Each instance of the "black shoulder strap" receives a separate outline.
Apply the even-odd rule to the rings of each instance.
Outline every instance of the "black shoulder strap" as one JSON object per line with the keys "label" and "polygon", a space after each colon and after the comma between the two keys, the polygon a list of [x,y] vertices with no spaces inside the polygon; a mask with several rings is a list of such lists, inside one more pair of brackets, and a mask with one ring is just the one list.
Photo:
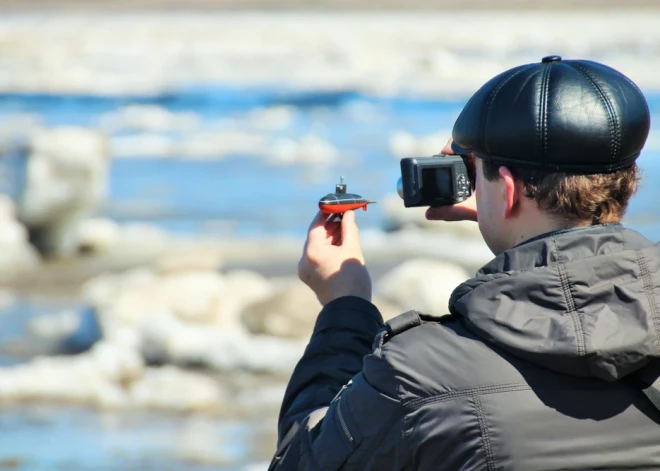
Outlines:
{"label": "black shoulder strap", "polygon": [[280,463],[285,453],[289,451],[289,446],[295,437],[297,432],[300,427],[300,422],[295,422],[285,435],[282,440],[278,447],[274,456],[269,466],[268,471],[274,471],[279,463]]}
{"label": "black shoulder strap", "polygon": [[635,372],[625,377],[624,380],[626,382],[634,388],[642,392],[659,412],[660,410],[660,375],[654,378],[653,382],[649,381],[642,373],[644,369]]}
{"label": "black shoulder strap", "polygon": [[385,323],[385,329],[382,336],[380,338],[379,346],[381,346],[393,337],[412,328],[425,324],[436,323],[434,324],[445,322],[456,317],[450,314],[440,317],[422,313],[414,310],[411,310],[392,318]]}
{"label": "black shoulder strap", "polygon": [[419,312],[411,310],[390,319],[385,324],[389,338],[417,326],[422,324],[422,320]]}

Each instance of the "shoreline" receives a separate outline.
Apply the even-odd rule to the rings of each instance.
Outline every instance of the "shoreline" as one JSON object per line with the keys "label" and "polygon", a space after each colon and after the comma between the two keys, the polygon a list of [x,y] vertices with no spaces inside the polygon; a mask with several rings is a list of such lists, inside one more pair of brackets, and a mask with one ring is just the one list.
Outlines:
{"label": "shoreline", "polygon": [[[82,255],[43,260],[36,269],[0,284],[0,287],[16,291],[18,295],[65,299],[79,298],[82,285],[91,279],[104,274],[117,274],[144,267],[158,270],[159,265],[168,263],[173,255],[176,264],[189,257],[192,261],[190,267],[195,267],[202,254],[206,254],[202,259],[211,260],[218,259],[218,264],[203,262],[199,269],[214,269],[221,273],[236,271],[251,271],[269,279],[289,277],[297,279],[297,265],[305,239],[292,237],[273,240],[265,237],[245,240],[233,239],[211,242],[202,238],[171,238],[154,251],[145,250],[124,254],[119,247],[108,252],[94,255]],[[389,234],[377,231],[368,231],[363,236],[363,250],[369,271],[374,282],[400,264],[411,259],[439,260],[457,265],[473,273],[486,263],[492,256],[482,240],[477,237],[463,238],[459,232],[454,234],[431,230],[403,230]],[[463,243],[463,250],[454,250]]]}

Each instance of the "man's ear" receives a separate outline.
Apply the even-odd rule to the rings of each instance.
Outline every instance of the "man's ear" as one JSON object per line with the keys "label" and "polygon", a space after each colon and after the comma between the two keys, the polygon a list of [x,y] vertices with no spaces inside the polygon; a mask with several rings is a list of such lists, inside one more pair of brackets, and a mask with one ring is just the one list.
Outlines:
{"label": "man's ear", "polygon": [[499,169],[499,173],[502,184],[502,216],[505,218],[510,218],[516,211],[521,194],[521,189],[508,168],[500,165]]}

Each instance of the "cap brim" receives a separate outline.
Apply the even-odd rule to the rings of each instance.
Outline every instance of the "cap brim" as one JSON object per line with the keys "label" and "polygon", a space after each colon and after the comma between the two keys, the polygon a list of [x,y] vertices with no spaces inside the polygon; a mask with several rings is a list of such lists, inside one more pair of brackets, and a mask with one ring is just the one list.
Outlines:
{"label": "cap brim", "polygon": [[452,141],[451,146],[452,151],[457,155],[464,155],[473,152],[468,149],[464,148],[460,146],[454,141]]}

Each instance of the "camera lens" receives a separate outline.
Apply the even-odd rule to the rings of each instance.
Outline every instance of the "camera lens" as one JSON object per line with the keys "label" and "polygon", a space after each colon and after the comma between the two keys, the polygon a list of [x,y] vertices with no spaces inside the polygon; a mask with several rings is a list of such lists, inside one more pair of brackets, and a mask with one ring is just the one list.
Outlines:
{"label": "camera lens", "polygon": [[399,178],[397,182],[397,192],[399,196],[403,199],[404,197],[403,189],[403,185],[402,178]]}

